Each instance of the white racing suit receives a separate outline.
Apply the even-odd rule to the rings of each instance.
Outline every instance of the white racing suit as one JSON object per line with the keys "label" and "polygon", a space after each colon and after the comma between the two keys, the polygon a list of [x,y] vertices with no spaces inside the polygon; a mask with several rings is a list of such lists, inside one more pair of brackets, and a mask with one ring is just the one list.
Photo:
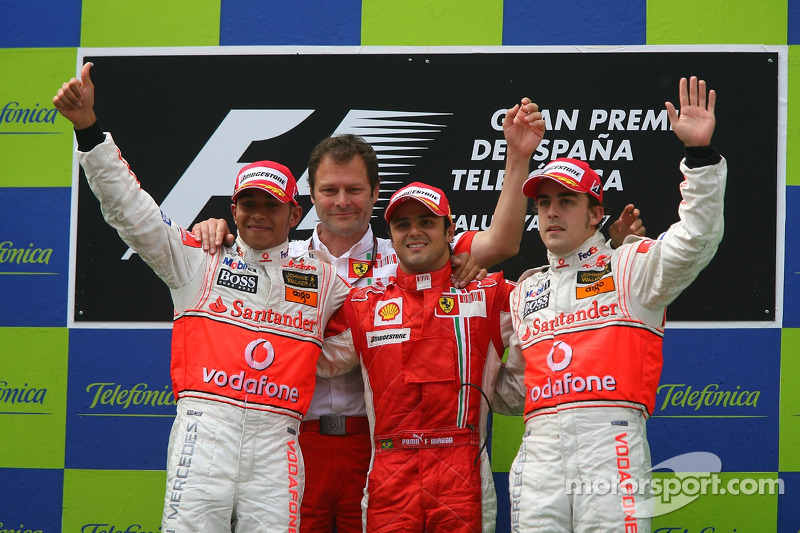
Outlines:
{"label": "white racing suit", "polygon": [[727,172],[724,158],[717,163],[694,168],[681,164],[685,179],[681,186],[680,220],[657,240],[630,238],[616,251],[606,245],[599,231],[568,256],[549,256],[549,266],[526,272],[511,295],[512,319],[522,352],[511,348],[506,371],[520,375],[524,369],[525,433],[509,477],[513,531],[649,532],[652,509],[649,487],[651,464],[644,423],[653,411],[662,362],[665,309],[712,259],[723,234],[723,197]]}
{"label": "white racing suit", "polygon": [[211,532],[250,531],[297,532],[305,469],[297,442],[299,426],[313,395],[316,367],[326,322],[347,296],[348,285],[339,278],[334,267],[310,257],[291,257],[287,242],[273,249],[254,251],[241,241],[213,255],[204,252],[195,237],[172,223],[139,184],[108,133],[103,143],[78,155],[92,190],[99,200],[106,220],[170,288],[175,310],[172,345],[171,375],[178,412],[170,436],[162,532],[194,531]]}

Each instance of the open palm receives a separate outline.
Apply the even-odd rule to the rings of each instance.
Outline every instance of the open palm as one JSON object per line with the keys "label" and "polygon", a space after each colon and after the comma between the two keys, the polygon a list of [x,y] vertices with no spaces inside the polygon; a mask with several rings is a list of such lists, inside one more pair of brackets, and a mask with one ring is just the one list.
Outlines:
{"label": "open palm", "polygon": [[712,90],[707,93],[705,81],[692,76],[688,81],[685,77],[681,79],[679,88],[680,116],[671,102],[665,102],[668,113],[668,117],[673,130],[680,140],[687,146],[706,146],[710,144],[715,126],[715,110],[716,93]]}

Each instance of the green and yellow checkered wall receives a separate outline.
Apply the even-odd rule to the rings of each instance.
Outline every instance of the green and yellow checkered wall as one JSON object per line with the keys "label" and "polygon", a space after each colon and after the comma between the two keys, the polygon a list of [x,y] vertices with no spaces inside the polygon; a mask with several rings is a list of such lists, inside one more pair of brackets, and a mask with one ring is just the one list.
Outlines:
{"label": "green and yellow checkered wall", "polygon": [[[655,520],[654,529],[663,533],[800,531],[800,339],[798,206],[800,193],[800,106],[795,104],[800,78],[798,67],[800,36],[800,1],[651,0],[487,1],[482,2],[357,0],[296,2],[200,1],[0,1],[0,336],[0,530],[108,532],[158,532],[164,474],[152,460],[113,462],[114,452],[127,456],[143,442],[166,442],[171,405],[159,405],[155,416],[163,418],[162,433],[150,436],[136,408],[126,414],[124,430],[100,434],[84,428],[83,420],[104,412],[80,412],[69,404],[71,389],[110,392],[97,395],[99,404],[111,405],[120,398],[112,393],[121,384],[86,382],[81,353],[101,351],[135,369],[136,350],[167,350],[168,330],[118,333],[69,329],[68,319],[72,195],[73,139],[70,125],[51,110],[51,98],[61,82],[75,75],[79,48],[163,47],[292,46],[604,46],[744,44],[788,46],[788,126],[777,134],[786,142],[786,188],[778,194],[786,213],[783,271],[782,303],[775,326],[708,332],[701,329],[677,335],[677,350],[700,344],[719,358],[721,366],[753,361],[763,374],[758,422],[774,428],[777,438],[753,425],[719,416],[711,424],[741,424],[736,428],[764,454],[738,457],[722,471],[725,477],[783,480],[783,494],[709,495]],[[500,491],[520,434],[519,420],[496,418],[493,447],[494,468]],[[681,439],[681,431],[694,431],[694,426],[665,426],[669,421],[653,420],[652,439]],[[164,383],[148,384],[159,391],[168,389],[168,362],[163,363]],[[705,438],[715,446],[718,435],[709,424]],[[757,206],[730,206],[745,216]],[[498,531],[508,527],[508,519],[500,516]]]}

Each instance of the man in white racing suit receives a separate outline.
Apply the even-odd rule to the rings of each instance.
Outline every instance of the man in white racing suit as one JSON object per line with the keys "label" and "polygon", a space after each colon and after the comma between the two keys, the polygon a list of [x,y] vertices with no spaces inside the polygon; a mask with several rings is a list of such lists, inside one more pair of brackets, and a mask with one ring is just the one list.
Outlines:
{"label": "man in white racing suit", "polygon": [[629,237],[624,245],[612,251],[595,227],[603,215],[601,178],[583,161],[559,159],[532,173],[522,189],[525,195],[536,199],[541,237],[548,250],[549,265],[526,272],[511,295],[512,318],[522,353],[511,351],[506,371],[524,372],[524,386],[517,380],[519,398],[524,394],[526,431],[509,476],[513,531],[650,532],[652,511],[649,507],[650,456],[644,424],[653,410],[662,361],[665,309],[713,258],[723,233],[723,200],[727,171],[726,162],[710,144],[715,124],[715,92],[706,93],[706,83],[693,78],[680,80],[680,118],[671,103],[666,104],[672,129],[687,148],[681,167],[685,180],[681,185],[680,220],[657,240]]}
{"label": "man in white racing suit", "polygon": [[79,147],[77,155],[106,220],[170,288],[175,310],[172,343],[171,376],[178,410],[170,437],[162,531],[228,532],[232,531],[297,532],[304,480],[304,466],[298,443],[299,426],[313,395],[316,367],[326,322],[347,296],[348,287],[330,264],[305,256],[291,255],[287,235],[303,214],[296,201],[296,181],[287,167],[271,161],[260,161],[243,167],[236,179],[231,208],[239,235],[233,246],[215,254],[207,253],[193,235],[174,225],[142,188],[108,133],[103,134],[93,110],[94,90],[90,76],[91,64],[85,64],[78,79],[64,83],[53,100],[57,110],[74,124]]}

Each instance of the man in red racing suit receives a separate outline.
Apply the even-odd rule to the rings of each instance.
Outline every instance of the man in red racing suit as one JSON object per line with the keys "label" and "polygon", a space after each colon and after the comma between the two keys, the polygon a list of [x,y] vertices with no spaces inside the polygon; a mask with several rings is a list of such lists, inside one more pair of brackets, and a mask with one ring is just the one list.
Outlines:
{"label": "man in red racing suit", "polygon": [[692,77],[687,92],[687,79],[680,80],[680,119],[671,104],[666,104],[673,130],[686,146],[686,157],[680,166],[686,180],[681,185],[680,220],[656,241],[629,237],[624,245],[613,251],[592,227],[603,215],[601,179],[585,162],[568,159],[556,160],[531,175],[522,190],[536,201],[542,238],[548,249],[549,266],[524,273],[510,299],[515,330],[524,358],[510,350],[506,375],[524,373],[524,390],[518,380],[520,399],[524,393],[526,432],[509,476],[513,531],[587,531],[650,532],[652,510],[649,498],[650,458],[644,423],[653,410],[661,370],[665,309],[712,259],[723,234],[723,198],[727,172],[725,160],[709,145],[714,127],[715,92],[710,91],[707,103],[705,83]]}
{"label": "man in red racing suit", "polygon": [[335,372],[328,359],[337,359],[342,372],[360,362],[365,383],[367,410],[373,442],[373,455],[365,495],[366,531],[453,531],[473,532],[494,530],[496,506],[491,470],[485,449],[487,416],[503,353],[510,337],[509,295],[514,285],[494,273],[459,290],[452,285],[448,242],[454,235],[447,200],[440,189],[414,182],[394,193],[385,213],[399,262],[396,275],[385,284],[353,289],[341,310],[329,322],[323,349],[332,356],[320,361],[320,372]]}
{"label": "man in red racing suit", "polygon": [[178,405],[170,437],[162,531],[245,532],[297,532],[305,469],[297,440],[300,422],[311,401],[325,324],[347,295],[348,285],[336,275],[336,267],[309,257],[290,256],[287,232],[299,221],[303,211],[296,203],[296,182],[287,167],[267,160],[244,166],[236,180],[232,209],[240,232],[234,246],[214,255],[205,252],[194,236],[173,224],[140,186],[110,135],[101,131],[93,111],[94,90],[86,64],[80,78],[63,84],[53,103],[75,126],[79,147],[78,158],[107,221],[170,288],[175,309],[172,344],[171,378]]}

